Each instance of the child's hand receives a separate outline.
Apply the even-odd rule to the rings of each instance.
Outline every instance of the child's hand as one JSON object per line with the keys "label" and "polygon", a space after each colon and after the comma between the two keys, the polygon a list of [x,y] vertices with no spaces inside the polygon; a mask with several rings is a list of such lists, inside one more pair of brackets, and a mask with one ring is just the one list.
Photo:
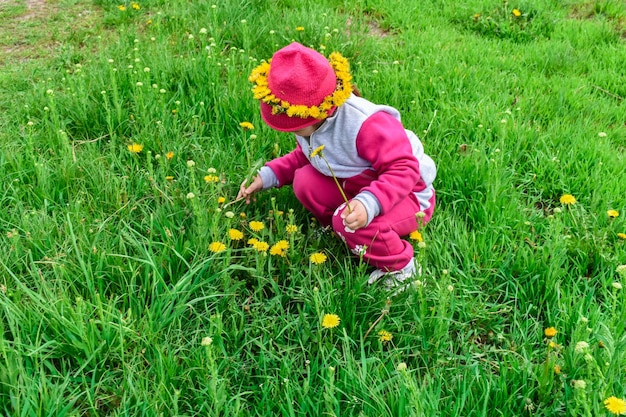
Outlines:
{"label": "child's hand", "polygon": [[364,206],[360,201],[356,200],[349,201],[349,205],[351,212],[347,208],[342,211],[341,217],[345,226],[352,230],[357,230],[365,226],[367,222],[368,217],[367,212]]}
{"label": "child's hand", "polygon": [[245,198],[247,204],[249,204],[251,200],[251,196],[255,193],[263,189],[263,182],[260,176],[258,174],[254,179],[250,186],[246,187],[247,180],[244,180],[241,184],[239,192],[236,199]]}

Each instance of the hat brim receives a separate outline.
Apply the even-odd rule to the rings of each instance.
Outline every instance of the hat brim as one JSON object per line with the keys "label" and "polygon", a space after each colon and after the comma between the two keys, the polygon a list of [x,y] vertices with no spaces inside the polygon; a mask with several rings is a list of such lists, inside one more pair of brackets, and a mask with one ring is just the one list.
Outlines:
{"label": "hat brim", "polygon": [[[269,105],[261,101],[260,106],[261,114],[262,118],[267,125],[276,130],[286,132],[293,132],[310,126],[325,119],[319,119],[311,117],[307,118],[291,117],[284,113],[278,114],[272,114],[272,107]],[[335,112],[336,107],[334,107],[327,112],[329,117]]]}

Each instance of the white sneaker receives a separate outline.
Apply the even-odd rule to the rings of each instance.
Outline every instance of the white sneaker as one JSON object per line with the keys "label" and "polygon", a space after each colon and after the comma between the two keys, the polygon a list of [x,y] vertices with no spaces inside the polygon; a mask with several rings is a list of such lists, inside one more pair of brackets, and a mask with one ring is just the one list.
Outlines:
{"label": "white sneaker", "polygon": [[422,272],[421,265],[417,264],[413,258],[405,267],[397,271],[387,271],[378,269],[372,272],[368,280],[368,284],[373,284],[381,278],[386,277],[383,284],[388,290],[395,290],[394,295],[398,294],[406,289],[410,286],[410,283],[404,283],[408,280],[417,276],[421,276]]}

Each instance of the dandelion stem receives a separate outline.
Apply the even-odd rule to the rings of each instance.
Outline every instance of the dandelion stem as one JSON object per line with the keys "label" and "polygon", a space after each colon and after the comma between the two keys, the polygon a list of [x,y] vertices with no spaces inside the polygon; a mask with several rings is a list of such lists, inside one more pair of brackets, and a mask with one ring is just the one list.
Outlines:
{"label": "dandelion stem", "polygon": [[325,162],[330,172],[332,177],[340,192],[344,201],[345,201],[347,209],[349,213],[353,213],[347,197],[343,189],[333,171],[328,161],[325,157],[321,151],[320,150],[319,155]]}

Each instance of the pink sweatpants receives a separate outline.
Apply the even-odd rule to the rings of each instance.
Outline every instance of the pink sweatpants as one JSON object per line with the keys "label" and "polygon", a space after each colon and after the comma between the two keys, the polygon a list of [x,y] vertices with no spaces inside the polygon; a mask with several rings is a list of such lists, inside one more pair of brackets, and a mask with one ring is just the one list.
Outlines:
{"label": "pink sweatpants", "polygon": [[[415,194],[411,193],[387,213],[377,216],[368,226],[355,231],[347,231],[340,216],[345,206],[340,208],[344,201],[339,190],[332,177],[328,177],[320,173],[312,165],[306,165],[296,170],[293,185],[294,192],[299,201],[312,213],[323,226],[331,225],[334,231],[348,246],[352,253],[356,255],[362,255],[365,261],[376,268],[391,271],[401,270],[413,257],[414,249],[410,243],[402,238],[419,228],[415,214],[421,210]],[[339,180],[349,200],[358,194],[360,190],[375,179],[368,171],[353,177]],[[425,211],[424,224],[431,218],[435,203],[433,195],[430,208]]]}

